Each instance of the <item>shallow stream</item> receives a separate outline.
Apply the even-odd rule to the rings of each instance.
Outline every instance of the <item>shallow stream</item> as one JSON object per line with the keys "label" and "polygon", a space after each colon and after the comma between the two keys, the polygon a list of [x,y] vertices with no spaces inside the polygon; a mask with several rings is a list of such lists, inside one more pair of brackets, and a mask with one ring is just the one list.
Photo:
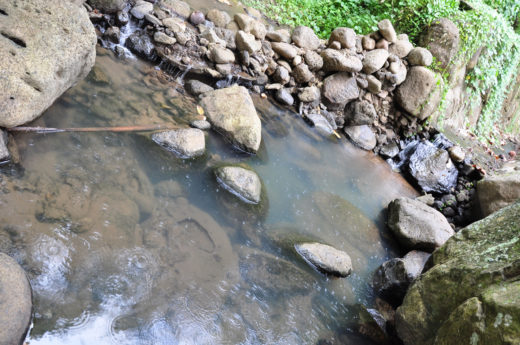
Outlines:
{"label": "shallow stream", "polygon": [[[0,197],[0,249],[14,257],[28,271],[34,294],[34,324],[28,339],[31,345],[59,344],[314,344],[323,338],[349,344],[369,344],[355,334],[358,304],[370,305],[374,298],[370,284],[372,273],[383,261],[399,254],[384,227],[382,213],[386,204],[395,197],[415,195],[415,191],[382,160],[349,144],[344,138],[337,140],[323,137],[295,114],[259,97],[253,97],[263,125],[262,145],[258,155],[252,156],[238,152],[217,133],[207,132],[207,155],[197,160],[181,160],[152,142],[149,134],[91,133],[19,134],[15,138],[19,151],[19,163],[2,166]],[[114,126],[175,123],[185,126],[197,116],[196,100],[184,94],[180,80],[167,76],[153,66],[135,60],[119,61],[100,47],[94,73],[66,93],[34,125],[53,127]],[[304,239],[314,239],[348,252],[353,259],[354,273],[345,279],[331,279],[315,271],[293,253],[291,244]],[[256,171],[263,181],[264,203],[257,208],[243,203],[216,184],[213,168],[223,163],[246,163]]]}

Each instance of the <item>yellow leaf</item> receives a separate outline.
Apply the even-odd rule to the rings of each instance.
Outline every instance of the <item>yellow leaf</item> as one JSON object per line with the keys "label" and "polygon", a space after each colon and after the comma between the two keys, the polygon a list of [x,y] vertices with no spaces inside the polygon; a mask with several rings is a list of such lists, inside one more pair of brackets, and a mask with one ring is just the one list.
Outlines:
{"label": "yellow leaf", "polygon": [[197,111],[199,115],[204,115],[204,109],[199,105],[197,105]]}

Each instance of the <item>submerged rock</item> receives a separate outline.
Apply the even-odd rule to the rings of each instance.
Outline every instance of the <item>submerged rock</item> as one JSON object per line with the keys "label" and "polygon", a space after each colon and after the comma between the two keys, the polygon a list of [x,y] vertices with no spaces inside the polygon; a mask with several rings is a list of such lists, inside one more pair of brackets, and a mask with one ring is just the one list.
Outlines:
{"label": "submerged rock", "polygon": [[453,345],[474,343],[483,344],[516,344],[520,338],[520,289],[518,264],[520,260],[520,203],[517,202],[461,230],[433,254],[429,262],[433,266],[413,284],[406,295],[403,304],[397,309],[396,320],[396,328],[399,335],[406,345],[419,344]]}
{"label": "submerged rock", "polygon": [[204,154],[205,150],[205,139],[204,132],[199,129],[193,128],[184,128],[186,129],[181,129],[159,132],[152,135],[152,140],[168,150],[173,152],[181,158],[192,158]]}
{"label": "submerged rock", "polygon": [[94,64],[96,53],[95,49],[97,38],[84,6],[78,6],[69,1],[47,0],[27,0],[22,3],[7,1],[2,2],[0,27],[2,44],[0,44],[0,68],[2,75],[0,82],[0,127],[14,127],[33,120],[41,114],[64,92],[87,75]]}
{"label": "submerged rock", "polygon": [[252,100],[246,88],[236,85],[230,87],[207,92],[202,95],[201,104],[209,121],[215,129],[221,133],[241,149],[252,153],[256,153],[260,147],[261,139],[261,123]]}
{"label": "submerged rock", "polygon": [[329,274],[341,277],[345,277],[351,274],[352,268],[352,264],[350,256],[346,253],[328,245],[317,243],[304,243],[300,244],[296,244],[295,247],[296,251],[309,263],[320,271]]}
{"label": "submerged rock", "polygon": [[259,203],[261,196],[261,183],[259,177],[254,171],[240,167],[234,166],[229,166],[227,167],[223,167],[216,169],[215,173],[218,181],[223,187],[243,200],[249,203]]}
{"label": "submerged rock", "polygon": [[0,310],[0,323],[2,326],[0,329],[0,344],[11,345],[18,345],[22,343],[29,328],[32,314],[32,296],[31,287],[24,271],[15,260],[3,253],[0,253],[0,306],[3,306]]}
{"label": "submerged rock", "polygon": [[486,216],[498,210],[511,204],[520,198],[520,161],[513,161],[507,163],[498,171],[494,175],[488,176],[483,180],[479,181],[477,185],[477,192],[481,210],[484,216]]}
{"label": "submerged rock", "polygon": [[417,200],[406,198],[397,198],[388,205],[388,225],[401,244],[407,249],[417,249],[431,252],[442,245],[455,233],[444,216],[436,210]]}

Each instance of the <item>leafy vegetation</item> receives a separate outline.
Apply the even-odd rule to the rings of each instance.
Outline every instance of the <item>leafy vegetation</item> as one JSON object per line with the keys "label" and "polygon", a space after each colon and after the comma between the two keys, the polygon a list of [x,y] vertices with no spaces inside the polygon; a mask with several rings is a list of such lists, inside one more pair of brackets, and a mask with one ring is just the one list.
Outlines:
{"label": "leafy vegetation", "polygon": [[[396,27],[397,31],[407,33],[412,41],[416,42],[422,30],[436,19],[443,17],[450,18],[458,26],[461,36],[461,45],[458,57],[453,62],[468,61],[479,49],[483,48],[477,64],[466,76],[468,99],[475,99],[477,92],[485,103],[478,124],[478,128],[473,128],[482,138],[492,136],[501,112],[503,104],[515,75],[520,71],[520,0],[332,0],[245,0],[246,3],[259,9],[278,22],[292,26],[305,25],[313,28],[320,37],[327,38],[335,27],[345,26],[352,28],[359,34],[367,34],[376,30],[378,22],[383,19],[390,19]],[[449,74],[443,73],[444,85],[449,86],[448,80]]]}

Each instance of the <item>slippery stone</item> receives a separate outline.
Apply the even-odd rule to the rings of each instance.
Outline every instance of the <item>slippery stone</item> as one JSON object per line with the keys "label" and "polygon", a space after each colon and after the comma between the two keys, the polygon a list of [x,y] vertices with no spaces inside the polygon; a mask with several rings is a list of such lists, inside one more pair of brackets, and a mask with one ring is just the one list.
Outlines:
{"label": "slippery stone", "polygon": [[176,39],[165,34],[165,33],[157,31],[154,35],[154,41],[158,43],[169,45],[175,44],[176,43]]}
{"label": "slippery stone", "polygon": [[32,121],[43,113],[64,92],[87,75],[94,64],[96,53],[95,47],[97,40],[94,28],[84,7],[67,1],[49,0],[27,0],[22,3],[9,1],[2,2],[2,13],[0,23],[1,40],[0,49],[0,69],[1,73],[0,84],[0,127],[13,127]]}
{"label": "slippery stone", "polygon": [[199,129],[193,128],[185,128],[154,133],[152,136],[152,140],[163,147],[174,153],[181,158],[193,158],[204,154],[205,150],[205,139],[204,132]]}
{"label": "slippery stone", "polygon": [[209,50],[210,55],[210,59],[214,62],[218,64],[226,64],[235,62],[235,57],[234,52],[230,50],[222,47],[218,45],[212,45]]}
{"label": "slippery stone", "polygon": [[135,54],[145,59],[152,60],[155,53],[155,49],[153,44],[149,36],[143,31],[136,31],[127,38],[125,42],[125,46],[131,51]]}
{"label": "slippery stone", "polygon": [[276,95],[276,99],[280,102],[286,105],[290,105],[289,106],[294,104],[294,99],[289,91],[285,88],[281,88],[277,90]]}
{"label": "slippery stone", "polygon": [[304,26],[298,26],[293,30],[292,37],[291,35],[292,40],[298,47],[303,48],[309,50],[314,50],[318,49],[321,43],[318,37],[311,28]]}
{"label": "slippery stone", "polygon": [[248,152],[255,153],[258,151],[261,141],[261,123],[252,100],[246,88],[236,85],[230,87],[203,93],[201,100],[201,104],[209,121],[215,129],[226,137],[239,148]]}
{"label": "slippery stone", "polygon": [[185,87],[188,92],[196,96],[214,90],[214,88],[204,83],[194,79],[190,80],[189,80],[185,83]]}
{"label": "slippery stone", "polygon": [[350,256],[346,253],[331,246],[319,243],[303,243],[294,245],[296,250],[304,260],[321,272],[341,277],[347,277],[352,271],[352,264]]}
{"label": "slippery stone", "polygon": [[107,14],[115,13],[123,9],[127,1],[123,0],[88,0],[87,2],[95,9],[96,9],[103,13],[109,13]]}
{"label": "slippery stone", "polygon": [[8,142],[8,137],[6,132],[2,130],[0,130],[0,162],[4,162],[9,160],[10,158],[10,154],[7,146]]}
{"label": "slippery stone", "polygon": [[248,203],[252,203],[256,204],[260,202],[261,196],[261,183],[259,177],[254,171],[240,167],[232,166],[217,168],[215,172],[218,181],[224,188],[237,196],[242,200]]}
{"label": "slippery stone", "polygon": [[416,249],[430,252],[444,244],[454,233],[446,218],[438,211],[417,200],[406,198],[399,198],[392,201],[388,206],[388,225],[400,243],[407,249]]}
{"label": "slippery stone", "polygon": [[369,126],[365,125],[361,125],[357,126],[347,126],[343,128],[345,133],[353,143],[362,149],[366,150],[370,150],[374,149],[377,143],[376,137],[374,133]]}

